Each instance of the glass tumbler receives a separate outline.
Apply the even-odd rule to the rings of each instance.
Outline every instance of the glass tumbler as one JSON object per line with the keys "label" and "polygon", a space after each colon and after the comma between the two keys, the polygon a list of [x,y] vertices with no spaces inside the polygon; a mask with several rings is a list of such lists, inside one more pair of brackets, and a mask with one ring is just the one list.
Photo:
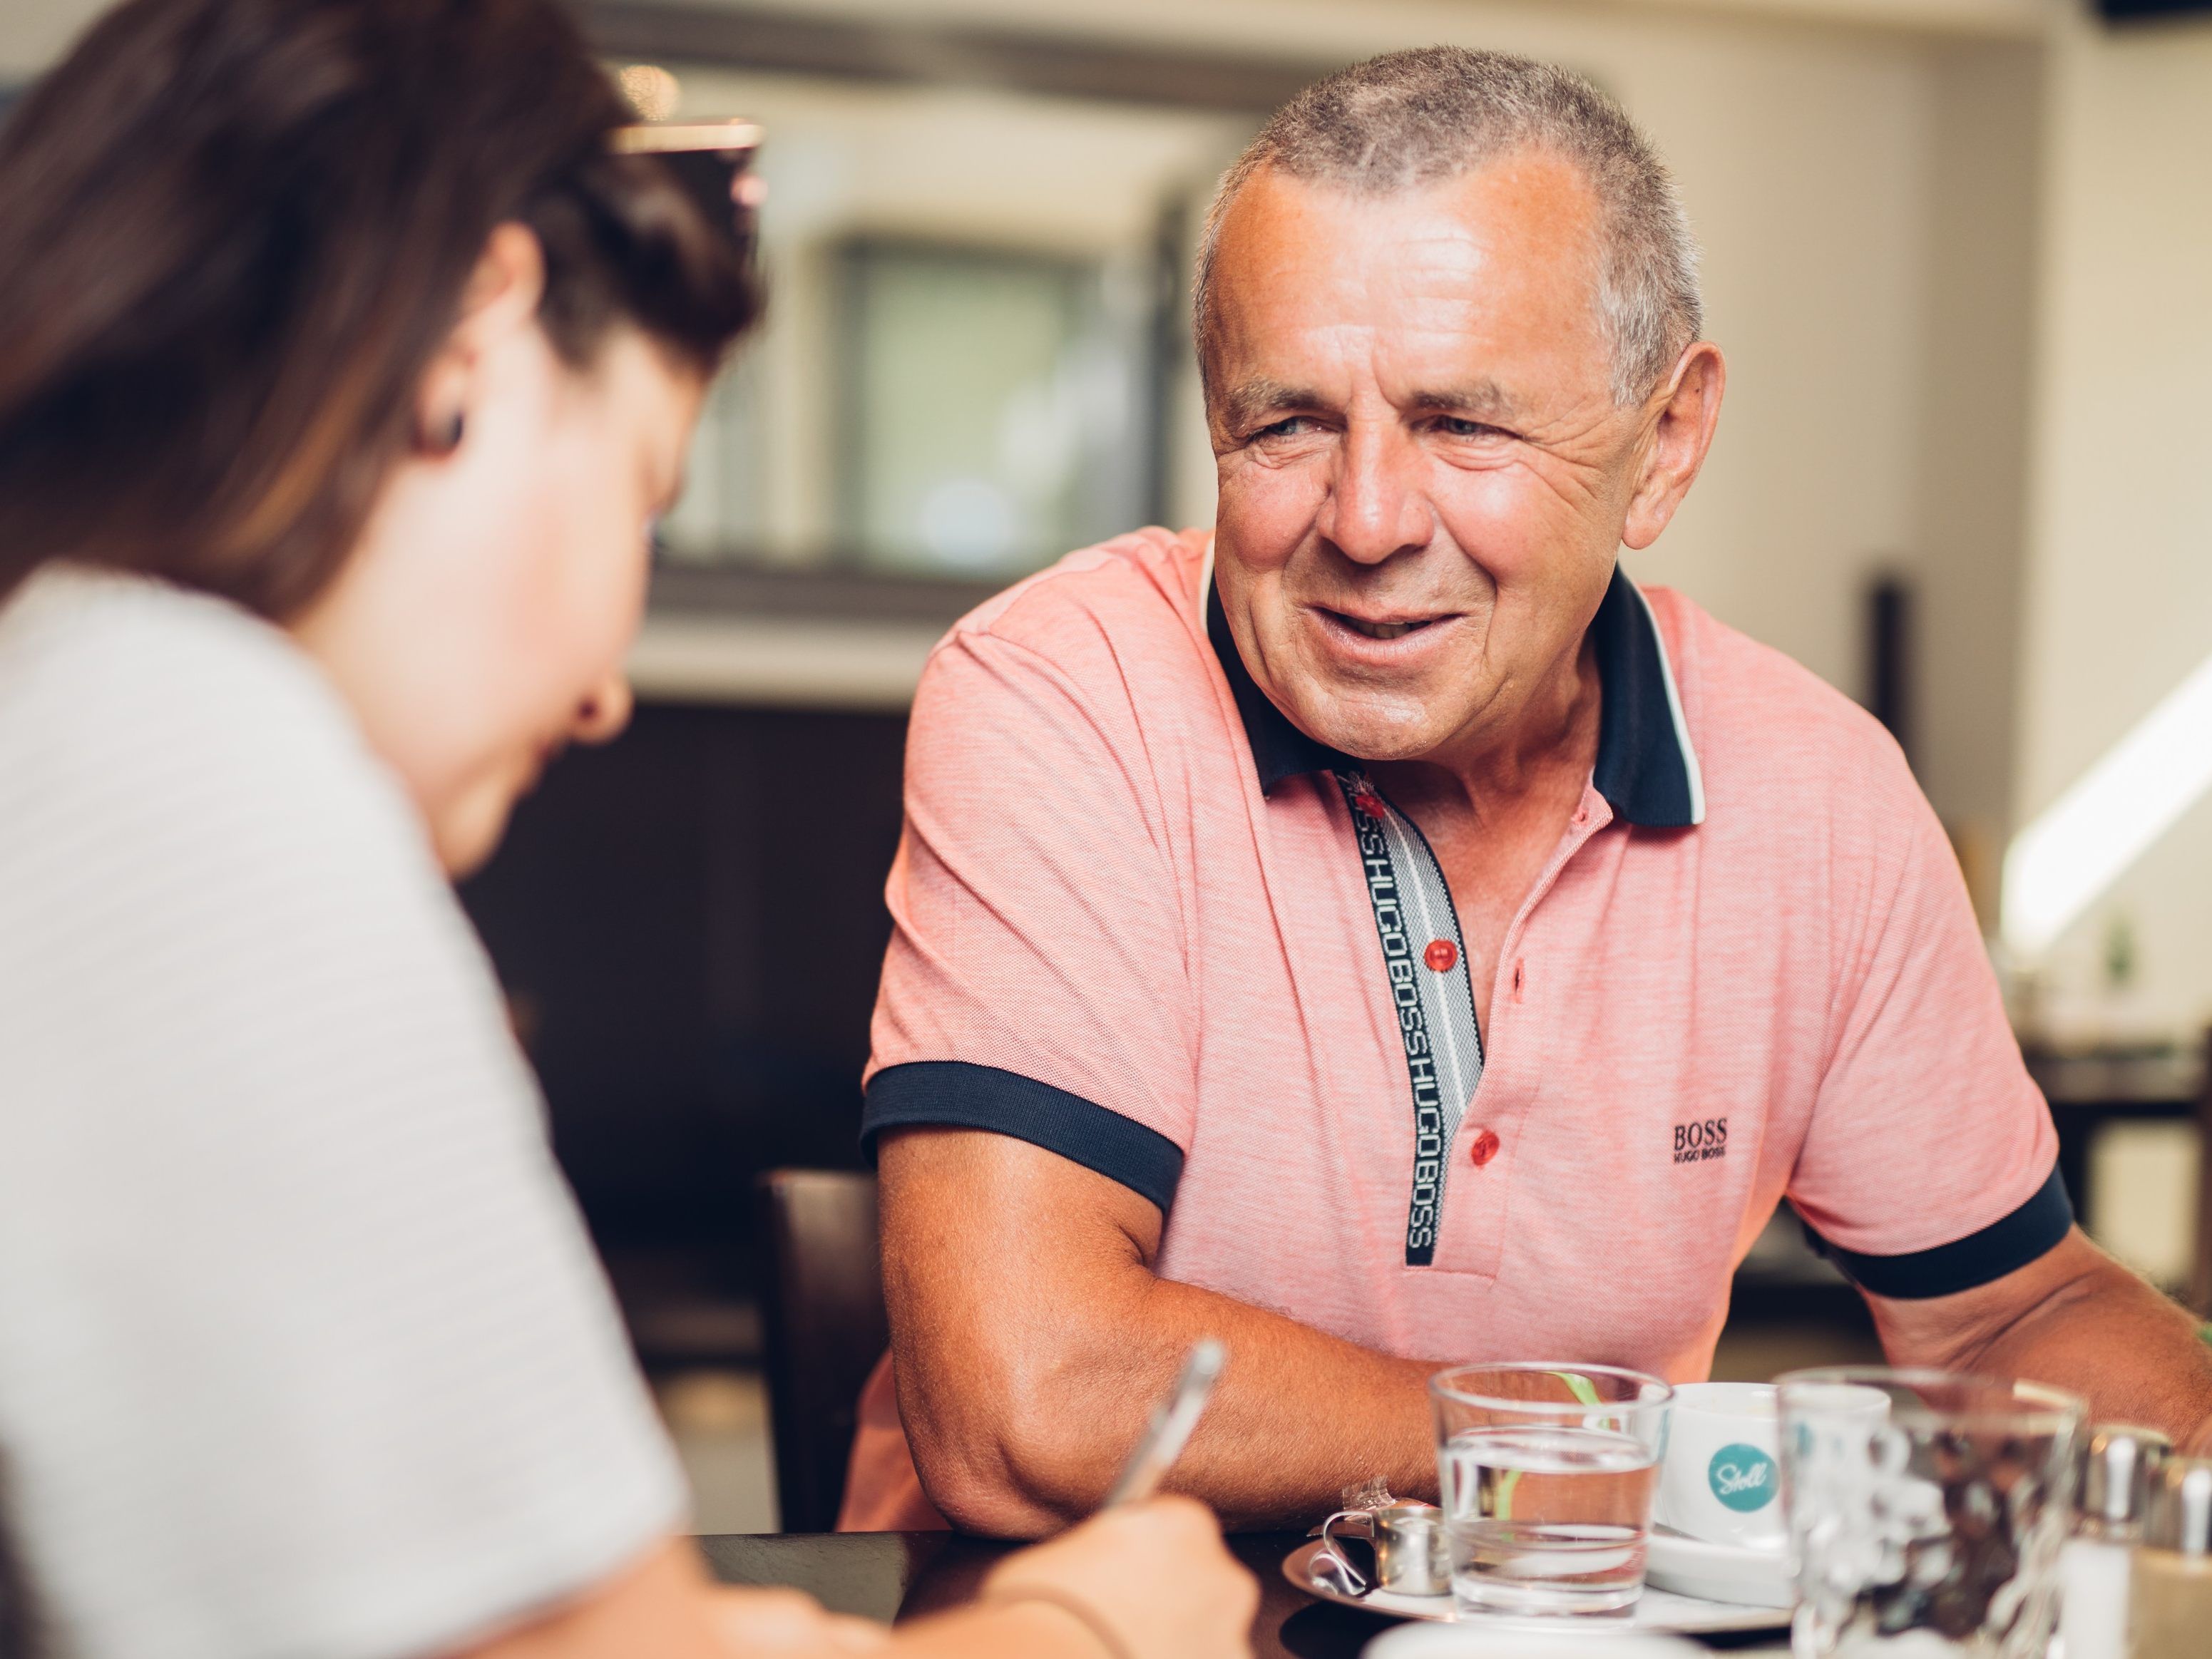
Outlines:
{"label": "glass tumbler", "polygon": [[1798,1588],[1792,1642],[1796,1659],[1843,1659],[1891,1654],[1972,1656],[1972,1659],[2044,1659],[2056,1619],[2059,1553],[2070,1531],[2082,1401],[2036,1384],[1933,1370],[1843,1366],[1789,1373],[1778,1380],[1782,1481],[1790,1565]]}
{"label": "glass tumbler", "polygon": [[1672,1397],[1670,1386],[1658,1378],[1613,1367],[1543,1362],[1462,1366],[1437,1374],[1428,1385],[1437,1425],[1440,1486],[1456,1603],[1462,1613],[1564,1614],[1609,1612],[1630,1606],[1643,1591],[1648,1533]]}

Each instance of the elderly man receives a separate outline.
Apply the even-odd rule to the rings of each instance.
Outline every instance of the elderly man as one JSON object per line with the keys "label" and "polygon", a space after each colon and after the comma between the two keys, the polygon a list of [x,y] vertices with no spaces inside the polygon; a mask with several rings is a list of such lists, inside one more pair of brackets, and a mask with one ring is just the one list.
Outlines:
{"label": "elderly man", "polygon": [[1201,258],[1196,322],[1220,492],[1214,535],[1148,532],[1073,556],[974,613],[936,651],[918,692],[866,1129],[879,1147],[893,1357],[865,1399],[845,1521],[1036,1534],[1093,1505],[1194,1338],[1223,1337],[1232,1359],[1176,1480],[1237,1522],[1306,1522],[1358,1479],[1434,1495],[1425,1377],[1440,1360],[1513,1357],[1614,1362],[1686,1380],[1706,1374],[1737,1264],[1785,1194],[1863,1289],[1893,1360],[2031,1376],[2087,1393],[2100,1412],[2191,1432],[2212,1413],[2212,1364],[2186,1318],[2073,1229],[2049,1118],[2006,1025],[1951,853],[1897,749],[1869,718],[1811,676],[1615,564],[1661,535],[1704,462],[1723,398],[1722,354],[1702,338],[1692,246],[1666,172],[1619,109],[1579,79],[1516,59],[1443,48],[1381,58],[1317,83],[1274,118],[1221,185]]}

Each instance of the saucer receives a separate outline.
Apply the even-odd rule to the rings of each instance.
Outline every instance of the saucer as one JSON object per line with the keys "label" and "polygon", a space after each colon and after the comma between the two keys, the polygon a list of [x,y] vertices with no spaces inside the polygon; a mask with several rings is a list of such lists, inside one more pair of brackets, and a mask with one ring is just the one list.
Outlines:
{"label": "saucer", "polygon": [[1661,1589],[1704,1601],[1785,1610],[1794,1604],[1794,1590],[1781,1543],[1768,1547],[1711,1543],[1654,1525],[1648,1535],[1646,1562],[1647,1582]]}
{"label": "saucer", "polygon": [[[1627,1614],[1590,1618],[1581,1632],[1602,1638],[1632,1632],[1641,1634],[1678,1633],[1699,1634],[1778,1630],[1788,1625],[1788,1613],[1761,1604],[1731,1603],[1674,1593],[1651,1582]],[[1315,1597],[1395,1619],[1449,1624],[1458,1619],[1452,1595],[1413,1595],[1375,1589],[1359,1595],[1348,1593],[1332,1574],[1318,1570],[1322,1547],[1317,1539],[1292,1551],[1281,1564],[1284,1576],[1294,1587]],[[1521,1620],[1502,1615],[1485,1615],[1459,1627],[1559,1633],[1557,1619]]]}
{"label": "saucer", "polygon": [[1406,1625],[1394,1628],[1364,1646],[1361,1659],[1708,1659],[1709,1650],[1677,1637],[1620,1632],[1589,1634],[1559,1632],[1532,1632],[1520,1627],[1493,1630],[1463,1625]]}

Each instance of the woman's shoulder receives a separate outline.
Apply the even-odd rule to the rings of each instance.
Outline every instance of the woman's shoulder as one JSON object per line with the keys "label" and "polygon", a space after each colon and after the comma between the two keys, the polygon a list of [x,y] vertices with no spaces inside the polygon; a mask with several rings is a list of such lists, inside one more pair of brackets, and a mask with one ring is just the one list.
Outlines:
{"label": "woman's shoulder", "polygon": [[287,794],[321,789],[343,796],[380,773],[343,702],[312,659],[282,630],[225,600],[140,576],[64,566],[40,573],[0,609],[0,775],[52,794],[85,789],[103,799],[177,787],[211,793],[229,788],[283,786]]}
{"label": "woman's shoulder", "polygon": [[129,897],[157,911],[210,884],[240,893],[381,871],[387,883],[430,895],[444,888],[420,822],[392,774],[374,757],[345,703],[311,658],[282,630],[226,602],[145,579],[74,568],[43,572],[0,608],[0,890],[15,877],[39,882],[47,895],[36,908],[50,912],[67,886]]}
{"label": "woman's shoulder", "polygon": [[65,731],[73,738],[149,738],[167,726],[200,726],[215,713],[258,726],[330,714],[331,695],[311,664],[282,631],[230,603],[150,578],[79,567],[56,566],[36,574],[0,610],[0,728],[21,742],[40,727]]}

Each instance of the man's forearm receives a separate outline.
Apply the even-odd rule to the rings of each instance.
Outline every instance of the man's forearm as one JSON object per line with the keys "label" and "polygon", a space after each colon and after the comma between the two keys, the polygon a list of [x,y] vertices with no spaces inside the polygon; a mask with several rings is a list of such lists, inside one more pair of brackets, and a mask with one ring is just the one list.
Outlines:
{"label": "man's forearm", "polygon": [[1110,1478],[1151,1406],[1194,1341],[1208,1334],[1222,1339],[1231,1357],[1200,1426],[1169,1484],[1209,1503],[1231,1527],[1307,1526],[1338,1506],[1345,1487],[1379,1476],[1397,1496],[1437,1498],[1433,1421],[1425,1386],[1437,1363],[1387,1356],[1216,1292],[1167,1280],[1147,1279],[1136,1318],[1159,1383],[1127,1400],[1122,1434],[1101,1449],[1100,1472]]}
{"label": "man's forearm", "polygon": [[1158,1212],[1125,1189],[1058,1157],[993,1135],[903,1136],[884,1153],[884,1257],[902,1418],[926,1490],[946,1516],[964,1528],[1011,1536],[1037,1536],[1085,1513],[1101,1499],[1194,1341],[1212,1334],[1229,1350],[1221,1382],[1168,1486],[1207,1502],[1229,1525],[1305,1524],[1334,1507],[1344,1486],[1379,1475],[1397,1492],[1434,1496],[1435,1465],[1425,1381],[1433,1365],[1381,1354],[1224,1295],[1155,1276]]}
{"label": "man's forearm", "polygon": [[[1115,1296],[1089,1294],[1055,1334],[1056,1363],[1019,1393],[1014,1430],[998,1454],[1025,1504],[994,1513],[954,1513],[963,1525],[1030,1536],[1088,1513],[1103,1496],[1194,1341],[1211,1334],[1225,1344],[1231,1358],[1199,1427],[1166,1485],[1206,1502],[1231,1528],[1308,1524],[1336,1506],[1345,1486],[1379,1475],[1396,1494],[1434,1498],[1437,1479],[1425,1383],[1433,1364],[1382,1355],[1209,1291],[1163,1280],[1137,1268]],[[974,1446],[930,1434],[926,1409],[906,1411],[919,1467],[934,1497],[962,1511]]]}
{"label": "man's forearm", "polygon": [[2126,1269],[2106,1263],[1990,1343],[1979,1369],[2046,1382],[2085,1396],[2094,1420],[2125,1422],[2160,1429],[2181,1446],[2192,1441],[2212,1419],[2212,1350],[2198,1336],[2199,1322]]}
{"label": "man's forearm", "polygon": [[2202,1439],[2212,1420],[2212,1351],[2198,1338],[2199,1321],[2099,1250],[2076,1231],[2045,1257],[1993,1285],[1931,1303],[1871,1300],[1888,1354],[1896,1364],[1936,1365],[2044,1382],[2084,1396],[2095,1421],[2125,1421],[2160,1430],[2184,1446]]}

